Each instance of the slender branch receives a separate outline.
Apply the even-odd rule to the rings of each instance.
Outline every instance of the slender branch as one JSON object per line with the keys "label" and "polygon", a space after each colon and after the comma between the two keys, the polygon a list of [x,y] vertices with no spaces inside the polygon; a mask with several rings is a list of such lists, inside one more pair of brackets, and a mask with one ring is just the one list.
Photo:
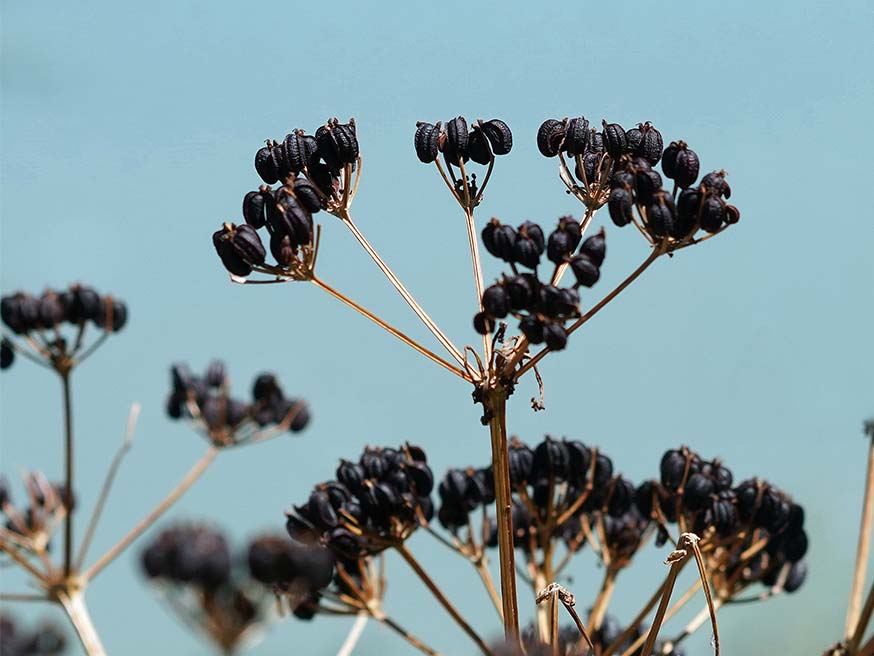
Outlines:
{"label": "slender branch", "polygon": [[595,647],[592,640],[581,619],[575,609],[573,605],[566,602],[562,598],[562,600],[567,611],[571,616],[578,630],[592,653],[595,653]]}
{"label": "slender branch", "polygon": [[872,523],[874,519],[874,435],[869,441],[869,443],[865,490],[861,519],[854,573],[848,606],[845,629],[845,637],[849,639],[855,633],[858,624],[869,554]]}
{"label": "slender branch", "polygon": [[76,562],[76,570],[81,570],[96,529],[119,467],[124,457],[131,447],[136,424],[141,408],[140,403],[133,403],[130,408],[124,441],[116,453],[112,461],[93,511],[84,537],[80,546]]}
{"label": "slender branch", "polygon": [[29,561],[25,555],[21,554],[17,548],[13,546],[4,539],[0,538],[0,551],[7,553],[19,565],[26,570],[41,582],[45,582],[46,578],[45,574],[41,572],[31,563]]}
{"label": "slender branch", "polygon": [[[640,266],[586,313],[567,328],[567,333],[571,334],[599,312],[605,306],[633,282],[661,255],[665,252],[662,246],[656,246]],[[529,370],[539,363],[542,358],[549,353],[550,349],[546,347],[539,352],[517,371],[515,376],[516,381]]]}
{"label": "slender branch", "polygon": [[[481,260],[479,248],[474,221],[474,213],[472,209],[465,209],[465,215],[470,252],[477,296],[476,305],[478,311],[482,311],[482,298],[484,290],[484,285]],[[484,359],[487,364],[491,361],[491,350],[492,348],[490,334],[482,335]]]}
{"label": "slender branch", "polygon": [[369,615],[361,611],[358,615],[341,647],[336,656],[350,656],[355,648],[367,623]]}
{"label": "slender branch", "polygon": [[608,566],[606,569],[603,581],[597,597],[592,607],[589,618],[589,625],[595,632],[599,629],[606,614],[615,586],[618,571],[616,568]]}
{"label": "slender branch", "polygon": [[640,653],[645,654],[652,654],[655,642],[665,616],[673,589],[682,564],[691,555],[686,552],[682,558],[672,563],[668,576],[665,583],[661,599],[656,614],[645,642],[643,648]]}
{"label": "slender branch", "polygon": [[339,214],[338,218],[345,224],[378,267],[428,329],[461,366],[464,362],[463,355],[459,350],[446,336],[421,307],[393,272],[369,243],[352,220],[351,216],[347,210]]}
{"label": "slender branch", "polygon": [[145,517],[127,534],[94,563],[83,575],[83,579],[87,581],[93,579],[99,572],[116,558],[125,548],[145,531],[191,487],[210,465],[219,452],[218,447],[210,446],[204,454],[170,493]]}
{"label": "slender branch", "polygon": [[860,615],[858,616],[852,636],[849,638],[848,647],[849,653],[853,654],[860,644],[871,618],[872,612],[874,609],[874,583],[870,588]]}
{"label": "slender branch", "polygon": [[418,576],[437,600],[462,629],[474,642],[486,656],[491,656],[491,651],[483,640],[473,629],[445,596],[436,584],[424,570],[415,558],[407,549],[402,542],[393,546]]}
{"label": "slender branch", "polygon": [[63,502],[66,508],[66,513],[64,521],[64,576],[69,576],[71,572],[73,544],[73,518],[74,508],[70,502],[73,498],[73,436],[71,391],[70,370],[59,374],[62,382],[63,396],[64,428],[65,441],[64,445],[65,461],[65,498]]}
{"label": "slender branch", "polygon": [[0,593],[0,601],[21,602],[50,601],[49,597],[43,594],[27,593]]}
{"label": "slender branch", "polygon": [[358,312],[415,350],[449,371],[466,380],[470,381],[469,376],[463,371],[445,360],[381,319],[359,304],[332,287],[320,279],[314,276],[311,281],[318,287]]}
{"label": "slender branch", "polygon": [[439,653],[411,634],[404,628],[391,618],[380,612],[370,611],[372,617],[384,625],[388,627],[397,633],[413,646],[417,649],[430,656],[440,656]]}
{"label": "slender branch", "polygon": [[104,331],[97,340],[96,340],[80,355],[76,357],[76,363],[80,364],[90,357],[95,352],[99,349],[99,348],[106,340],[111,333],[111,331]]}
{"label": "slender branch", "polygon": [[70,595],[59,593],[58,598],[71,622],[88,656],[106,656],[106,652],[92,622],[81,593]]}

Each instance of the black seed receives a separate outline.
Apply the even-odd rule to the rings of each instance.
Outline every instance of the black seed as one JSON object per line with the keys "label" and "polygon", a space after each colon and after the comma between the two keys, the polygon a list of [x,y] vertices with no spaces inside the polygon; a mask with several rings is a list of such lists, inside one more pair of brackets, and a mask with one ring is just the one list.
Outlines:
{"label": "black seed", "polygon": [[572,156],[585,154],[588,145],[590,132],[588,120],[585,117],[571,118],[567,123],[565,131],[563,146],[564,151]]}
{"label": "black seed", "polygon": [[663,145],[663,139],[661,133],[648,122],[641,125],[641,139],[639,145],[633,150],[634,154],[645,158],[649,163],[653,165],[657,164],[662,155]]}
{"label": "black seed", "polygon": [[280,157],[283,153],[273,142],[269,142],[268,144],[257,151],[255,157],[255,167],[257,172],[264,182],[269,185],[278,182],[283,171],[280,165]]}
{"label": "black seed", "polygon": [[317,162],[310,165],[308,170],[309,176],[320,191],[327,197],[331,197],[334,192],[334,178],[328,166],[320,162]]}
{"label": "black seed", "polygon": [[39,300],[39,322],[42,327],[46,328],[50,328],[55,326],[63,321],[65,313],[65,309],[59,297],[56,293],[50,291],[43,294]]}
{"label": "black seed", "polygon": [[683,498],[684,503],[690,510],[701,510],[708,506],[710,502],[710,496],[714,493],[715,489],[713,481],[708,477],[700,473],[695,473],[689,477],[684,487]]}
{"label": "black seed", "polygon": [[254,402],[270,403],[277,399],[283,398],[283,392],[275,376],[270,373],[263,373],[257,376],[253,384],[252,395]]}
{"label": "black seed", "polygon": [[609,155],[615,160],[622,155],[626,148],[626,138],[624,129],[617,123],[608,124],[606,121],[602,121],[603,130],[602,134],[605,148]]}
{"label": "black seed", "polygon": [[335,124],[331,131],[337,145],[337,150],[341,163],[346,164],[353,164],[357,162],[360,153],[358,144],[356,127],[354,121],[350,119],[349,123],[343,124]]}
{"label": "black seed", "polygon": [[786,558],[790,562],[795,562],[799,561],[806,555],[808,548],[808,537],[803,530],[791,535],[787,535],[783,546]]}
{"label": "black seed", "polygon": [[799,561],[792,563],[784,584],[784,590],[788,593],[792,593],[796,591],[802,586],[806,579],[808,571],[808,566],[804,560],[799,560]]}
{"label": "black seed", "polygon": [[676,208],[670,196],[667,193],[661,192],[656,194],[652,203],[647,207],[646,224],[651,234],[657,237],[663,236],[666,232],[671,233],[676,231],[676,223],[677,219]]}
{"label": "black seed", "polygon": [[682,483],[684,474],[686,467],[686,458],[683,453],[677,450],[669,450],[663,456],[660,465],[661,481],[664,486],[672,490],[679,488]]}
{"label": "black seed", "polygon": [[564,327],[558,324],[552,323],[544,325],[544,340],[547,347],[552,350],[555,351],[563,350],[567,345],[568,335]]}
{"label": "black seed", "polygon": [[111,321],[108,325],[112,332],[118,332],[126,325],[128,317],[127,305],[122,300],[112,298],[111,301]]}
{"label": "black seed", "polygon": [[725,178],[725,171],[715,171],[705,175],[701,182],[701,186],[711,193],[719,195],[727,199],[731,197],[731,190],[729,185]]}
{"label": "black seed", "polygon": [[266,206],[266,202],[272,202],[272,196],[268,186],[265,191],[260,190],[248,192],[244,197],[242,209],[244,220],[255,229],[259,229],[265,226]]}
{"label": "black seed", "polygon": [[530,310],[536,302],[537,296],[535,292],[536,288],[536,278],[528,274],[505,279],[504,286],[511,310],[515,311]]}
{"label": "black seed", "polygon": [[511,151],[513,143],[513,139],[511,130],[505,122],[499,119],[492,119],[482,124],[481,128],[486,137],[491,145],[492,151],[496,156],[505,155]]}
{"label": "black seed", "polygon": [[608,199],[608,210],[614,224],[620,227],[627,225],[633,221],[633,211],[631,195],[625,188],[616,188],[612,190]]}
{"label": "black seed", "polygon": [[491,160],[491,156],[486,138],[480,129],[476,128],[469,133],[468,140],[468,152],[470,159],[476,163],[483,165],[487,165]]}
{"label": "black seed", "polygon": [[534,270],[539,263],[542,249],[539,249],[536,241],[522,233],[517,233],[516,240],[513,246],[512,257],[512,261]]}
{"label": "black seed", "polygon": [[708,195],[702,204],[699,221],[701,228],[710,233],[716,233],[722,226],[727,214],[725,202],[719,197],[714,195]]}
{"label": "black seed", "polygon": [[277,211],[268,214],[268,220],[275,232],[286,234],[291,238],[292,244],[296,246],[308,244],[312,241],[313,231],[312,218],[310,214],[287,187],[281,187],[275,192],[276,202],[275,207]]}
{"label": "black seed", "polygon": [[326,201],[317,189],[315,185],[306,178],[302,177],[294,180],[294,193],[300,203],[305,209],[311,213],[315,213],[327,207]]}
{"label": "black seed", "polygon": [[580,254],[573,257],[570,261],[570,267],[574,274],[579,284],[586,287],[592,287],[598,280],[600,276],[599,268],[586,254]]}
{"label": "black seed", "polygon": [[646,171],[638,171],[635,175],[635,186],[636,202],[643,205],[647,205],[651,202],[657,191],[661,190],[662,180],[660,175],[657,171],[651,170]]}
{"label": "black seed", "polygon": [[633,154],[638,155],[643,141],[643,132],[640,127],[636,128],[633,128],[626,131],[626,147],[628,151]]}
{"label": "black seed", "polygon": [[684,141],[673,142],[665,149],[662,161],[662,169],[667,177],[674,179],[679,187],[686,188],[692,185],[698,177],[700,164],[697,154],[686,146]]}
{"label": "black seed", "polygon": [[277,264],[281,267],[287,267],[291,265],[295,257],[295,248],[292,243],[291,239],[287,234],[273,233],[270,237],[270,250]]}
{"label": "black seed", "polygon": [[296,175],[312,164],[318,148],[315,137],[309,135],[305,135],[302,130],[295,130],[286,136],[283,145],[284,153],[288,167],[292,173]]}
{"label": "black seed", "polygon": [[249,275],[252,270],[251,266],[241,257],[231,245],[231,240],[233,233],[233,226],[228,227],[227,225],[213,234],[213,244],[223,264],[228,271],[234,275],[243,277]]}
{"label": "black seed", "polygon": [[8,369],[14,362],[15,354],[11,341],[4,337],[0,342],[0,369]]}
{"label": "black seed", "polygon": [[436,126],[429,123],[419,122],[414,137],[414,145],[418,159],[424,163],[430,163],[436,160],[439,150],[439,142],[441,130],[441,124],[439,121]]}
{"label": "black seed", "polygon": [[494,318],[485,312],[478,312],[473,319],[473,325],[476,332],[483,335],[490,334],[493,332],[496,326]]}
{"label": "black seed", "polygon": [[726,205],[726,213],[725,222],[730,225],[735,224],[740,220],[740,214],[738,208],[732,205]]}
{"label": "black seed", "polygon": [[542,322],[535,317],[528,316],[524,318],[520,321],[519,328],[531,344],[539,344],[544,342],[544,328]]}
{"label": "black seed", "polygon": [[600,267],[603,263],[606,253],[606,248],[605,231],[602,229],[599,233],[591,236],[586,239],[581,246],[579,253],[588,257],[596,267]]}
{"label": "black seed", "polygon": [[250,266],[259,265],[264,263],[266,252],[257,232],[251,225],[243,224],[236,227],[230,239],[231,247],[240,258]]}
{"label": "black seed", "polygon": [[498,220],[493,218],[484,228],[481,235],[484,244],[489,253],[496,257],[508,262],[513,261],[513,250],[516,240],[516,231],[512,226],[501,224]]}
{"label": "black seed", "polygon": [[556,264],[562,264],[568,256],[569,257],[580,241],[580,226],[578,222],[571,217],[562,217],[559,221],[557,228],[550,234],[547,244],[546,250],[548,259]]}
{"label": "black seed", "polygon": [[540,126],[537,136],[537,146],[542,155],[546,157],[553,157],[558,154],[562,140],[565,134],[565,124],[561,121],[553,119],[548,119]]}
{"label": "black seed", "polygon": [[510,309],[508,297],[503,285],[495,284],[485,289],[483,293],[482,304],[485,311],[492,317],[500,319],[506,317]]}
{"label": "black seed", "polygon": [[690,233],[697,225],[702,196],[698,190],[694,189],[684,189],[679,195],[677,203],[677,220],[673,230],[671,230],[671,226],[667,226],[669,236],[680,239]]}
{"label": "black seed", "polygon": [[468,128],[466,120],[463,117],[459,116],[454,119],[447,121],[445,130],[446,134],[446,138],[443,147],[443,153],[445,158],[448,163],[458,166],[460,160],[467,161],[469,155],[468,150]]}
{"label": "black seed", "polygon": [[546,315],[552,318],[564,318],[578,314],[579,296],[575,290],[567,288],[565,289],[560,289],[552,285],[545,285],[540,288],[540,295],[541,311]]}

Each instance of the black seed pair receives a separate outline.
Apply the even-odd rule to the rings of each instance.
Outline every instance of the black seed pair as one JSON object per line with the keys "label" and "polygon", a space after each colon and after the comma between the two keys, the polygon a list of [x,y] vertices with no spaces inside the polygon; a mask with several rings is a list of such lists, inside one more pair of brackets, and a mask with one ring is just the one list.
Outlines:
{"label": "black seed pair", "polygon": [[34,331],[59,329],[63,323],[80,326],[88,321],[106,332],[117,332],[126,325],[128,314],[127,305],[121,300],[108,295],[102,296],[89,286],[75,284],[64,290],[47,290],[37,297],[21,291],[0,298],[0,315],[4,324],[15,334],[24,335]]}
{"label": "black seed pair", "polygon": [[306,169],[312,177],[315,170],[324,166],[330,175],[337,175],[345,164],[356,164],[359,154],[359,148],[354,119],[344,124],[333,118],[317,129],[315,135],[308,135],[301,130],[296,129],[286,136],[282,143],[272,140],[267,140],[266,145],[257,151],[255,157],[255,169],[264,182],[269,185],[279,182],[285,183]]}
{"label": "black seed pair", "polygon": [[237,225],[233,223],[224,223],[222,228],[213,234],[213,245],[224,266],[231,274],[242,277],[248,276],[252,271],[254,267],[261,265],[265,262],[266,252],[255,228],[247,224]]}
{"label": "black seed pair", "polygon": [[303,545],[292,540],[287,536],[270,534],[261,536],[250,542],[247,557],[250,574],[256,580],[266,585],[282,584],[311,592],[327,587],[332,581],[334,566],[334,559],[329,550],[318,546]]}
{"label": "black seed pair", "polygon": [[505,122],[499,119],[492,119],[488,121],[477,121],[469,131],[467,121],[460,116],[446,122],[433,124],[419,121],[414,137],[414,146],[418,159],[424,163],[430,163],[436,160],[438,154],[442,153],[447,163],[456,166],[463,162],[470,160],[482,165],[488,164],[494,156],[507,155],[513,147],[512,132]]}

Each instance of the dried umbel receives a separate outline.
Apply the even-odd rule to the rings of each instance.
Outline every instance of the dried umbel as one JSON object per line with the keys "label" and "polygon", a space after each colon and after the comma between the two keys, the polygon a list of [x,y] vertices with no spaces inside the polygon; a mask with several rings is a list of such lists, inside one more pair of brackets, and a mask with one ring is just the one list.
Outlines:
{"label": "dried umbel", "polygon": [[230,386],[223,362],[216,360],[211,363],[203,376],[195,376],[187,366],[181,363],[171,366],[171,378],[172,388],[166,406],[168,416],[173,419],[187,418],[193,422],[196,428],[205,434],[214,446],[221,447],[262,441],[278,435],[285,431],[296,433],[304,429],[310,421],[310,412],[306,401],[287,397],[275,376],[269,373],[259,374],[253,383],[251,403],[230,396]]}
{"label": "dried umbel", "polygon": [[52,656],[64,653],[67,647],[66,639],[61,631],[51,622],[44,622],[32,629],[24,626],[13,617],[4,613],[0,617],[0,655],[5,656]]}
{"label": "dried umbel", "polygon": [[[49,366],[64,374],[91,354],[107,336],[124,328],[128,319],[127,304],[111,295],[101,295],[90,286],[74,284],[65,290],[46,289],[39,297],[20,291],[0,298],[0,318],[11,334],[4,334],[0,346],[0,368],[5,369],[13,364],[16,352]],[[102,333],[90,346],[86,344],[87,330],[91,325]]]}
{"label": "dried umbel", "polygon": [[23,474],[22,479],[25,495],[24,504],[18,506],[14,503],[12,492],[6,478],[0,475],[0,514],[5,517],[5,527],[0,529],[0,535],[11,540],[22,550],[30,554],[38,555],[49,551],[51,538],[56,530],[74,507],[75,500],[67,494],[63,484],[51,483],[41,471],[34,471]]}
{"label": "dried umbel", "polygon": [[273,587],[280,585],[304,595],[327,585],[331,579],[333,560],[324,550],[298,547],[282,536],[260,536],[239,553],[234,553],[224,534],[207,523],[176,523],[164,530],[141,552],[141,564],[144,575],[159,587],[172,602],[173,612],[184,612],[184,619],[207,635],[223,653],[231,653],[258,636],[270,620],[269,606],[274,594]]}

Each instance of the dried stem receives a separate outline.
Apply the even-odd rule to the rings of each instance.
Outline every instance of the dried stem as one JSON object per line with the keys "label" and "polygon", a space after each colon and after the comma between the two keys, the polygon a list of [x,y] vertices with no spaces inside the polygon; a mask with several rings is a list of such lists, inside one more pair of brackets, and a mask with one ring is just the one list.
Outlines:
{"label": "dried stem", "polygon": [[387,616],[380,611],[369,610],[372,617],[384,625],[396,632],[415,648],[430,656],[440,656],[439,653],[411,634],[404,628],[391,618]]}
{"label": "dried stem", "polygon": [[645,642],[643,648],[640,653],[645,654],[652,654],[655,642],[665,616],[673,589],[678,575],[682,567],[683,562],[689,558],[690,554],[686,552],[681,559],[673,562],[667,578],[664,585],[661,599],[656,614]]}
{"label": "dried stem", "polygon": [[358,615],[336,656],[350,656],[355,648],[367,623],[369,615],[361,611]]}
{"label": "dried stem", "polygon": [[[583,325],[633,282],[661,255],[665,252],[663,245],[657,245],[641,265],[600,301],[566,329],[569,335]],[[517,380],[536,365],[551,351],[548,347],[540,351],[516,372],[515,376]]]}
{"label": "dried stem", "polygon": [[592,607],[589,618],[589,625],[593,631],[597,631],[600,627],[606,614],[615,586],[618,570],[613,567],[607,567],[605,573],[600,590]]}
{"label": "dried stem", "polygon": [[874,519],[874,435],[869,441],[868,458],[865,489],[854,573],[848,606],[845,629],[845,637],[849,639],[853,636],[859,623],[863,591],[869,555],[871,530]]}
{"label": "dried stem", "polygon": [[0,593],[0,601],[13,602],[28,602],[51,601],[45,594],[27,593]]}
{"label": "dried stem", "polygon": [[88,656],[105,656],[106,652],[92,622],[81,593],[69,594],[63,592],[58,595],[58,599],[63,606]]}
{"label": "dried stem", "polygon": [[491,656],[491,651],[483,640],[472,628],[421,566],[414,556],[407,549],[402,542],[393,546],[422,581],[437,600],[462,629],[474,642],[486,656]]}
{"label": "dried stem", "polygon": [[848,649],[850,654],[854,653],[860,644],[872,615],[872,611],[874,611],[874,585],[872,585],[869,591],[860,615],[858,617],[853,633],[848,642]]}
{"label": "dried stem", "polygon": [[74,509],[69,502],[73,499],[73,435],[71,390],[70,371],[66,370],[60,373],[63,391],[64,430],[65,440],[64,444],[65,462],[65,496],[64,503],[66,507],[66,513],[64,521],[64,576],[69,576],[71,572],[73,544],[73,513]]}
{"label": "dried stem", "polygon": [[204,454],[170,493],[145,517],[127,534],[94,563],[82,576],[85,581],[91,580],[106,566],[110,563],[132,542],[147,529],[187,491],[198,479],[212,462],[219,452],[218,447],[210,446]]}
{"label": "dried stem", "polygon": [[505,637],[509,641],[519,641],[518,617],[518,606],[516,589],[514,539],[512,519],[512,504],[508,457],[508,447],[506,429],[506,396],[503,390],[496,390],[490,397],[488,408],[492,414],[489,422],[491,442],[492,460],[495,483],[496,512],[500,565],[501,590]]}
{"label": "dried stem", "polygon": [[332,296],[355,310],[415,350],[449,371],[466,380],[470,381],[469,376],[463,371],[445,360],[381,319],[359,304],[313,275],[311,282]]}
{"label": "dried stem", "polygon": [[44,583],[46,580],[46,575],[38,570],[27,558],[24,554],[20,553],[18,549],[4,539],[0,538],[0,551],[5,552],[23,568],[26,570],[38,580]]}
{"label": "dried stem", "polygon": [[[482,298],[484,290],[484,285],[481,260],[474,220],[474,213],[472,208],[465,208],[465,214],[469,244],[477,297],[476,304],[478,311],[482,311]],[[486,334],[482,336],[484,357],[484,361],[488,364],[491,360],[491,350],[492,348],[490,336]]]}
{"label": "dried stem", "polygon": [[116,453],[111,464],[104,482],[80,547],[76,562],[76,571],[81,570],[100,518],[119,467],[124,457],[132,445],[136,423],[142,406],[138,403],[133,403],[130,409],[124,441]]}
{"label": "dried stem", "polygon": [[393,272],[369,243],[354,223],[349,212],[345,210],[338,214],[338,218],[345,224],[378,267],[428,329],[458,363],[463,366],[464,360],[463,356],[459,349],[454,345],[421,307]]}

